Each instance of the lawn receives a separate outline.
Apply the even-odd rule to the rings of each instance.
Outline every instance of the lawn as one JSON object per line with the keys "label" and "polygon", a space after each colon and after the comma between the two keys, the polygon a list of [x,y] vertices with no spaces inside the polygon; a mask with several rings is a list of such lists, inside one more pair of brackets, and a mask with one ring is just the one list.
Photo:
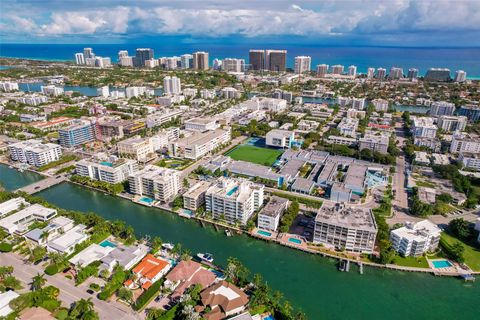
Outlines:
{"label": "lawn", "polygon": [[410,257],[412,256],[407,257],[395,256],[393,263],[400,266],[412,267],[425,268],[429,268],[428,262],[424,256],[416,257]]}
{"label": "lawn", "polygon": [[419,187],[435,188],[436,187],[435,184],[432,183],[427,181],[422,181],[419,180],[415,181],[416,186]]}
{"label": "lawn", "polygon": [[280,150],[278,150],[258,147],[254,146],[246,145],[241,145],[226,154],[230,157],[235,160],[241,160],[254,163],[268,166],[272,166],[280,155],[284,152]]}
{"label": "lawn", "polygon": [[465,250],[464,252],[465,264],[469,266],[472,270],[476,271],[480,271],[480,249],[472,246],[472,245],[466,243],[450,235],[443,231],[441,237],[450,244],[452,244],[456,242],[454,241],[459,241],[464,246]]}

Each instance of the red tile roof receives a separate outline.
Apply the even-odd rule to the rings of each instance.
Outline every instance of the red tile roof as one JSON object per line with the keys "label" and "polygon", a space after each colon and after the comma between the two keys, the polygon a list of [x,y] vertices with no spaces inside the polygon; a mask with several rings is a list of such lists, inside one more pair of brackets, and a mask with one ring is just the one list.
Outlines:
{"label": "red tile roof", "polygon": [[148,279],[152,279],[166,268],[168,267],[169,263],[164,260],[156,258],[152,254],[148,254],[132,271],[137,274]]}

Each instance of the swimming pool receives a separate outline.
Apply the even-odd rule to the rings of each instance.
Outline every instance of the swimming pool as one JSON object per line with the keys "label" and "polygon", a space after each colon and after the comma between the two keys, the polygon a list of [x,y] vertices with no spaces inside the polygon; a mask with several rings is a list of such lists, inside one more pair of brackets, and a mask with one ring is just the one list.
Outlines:
{"label": "swimming pool", "polygon": [[114,243],[109,241],[109,240],[105,240],[99,244],[100,246],[105,247],[110,247],[115,248],[118,246]]}
{"label": "swimming pool", "polygon": [[110,162],[105,162],[107,161],[103,162],[100,162],[100,164],[111,167],[113,167],[113,164]]}
{"label": "swimming pool", "polygon": [[445,268],[452,267],[452,264],[447,260],[434,260],[436,261],[432,261],[434,268]]}
{"label": "swimming pool", "polygon": [[289,238],[288,241],[299,245],[303,242],[302,241],[298,239],[294,238]]}
{"label": "swimming pool", "polygon": [[260,235],[269,237],[272,236],[272,233],[266,231],[260,230],[259,231],[258,229],[257,234],[261,234]]}
{"label": "swimming pool", "polygon": [[227,196],[231,196],[233,194],[238,190],[238,186],[235,186],[235,187],[231,189],[231,190],[227,192]]}
{"label": "swimming pool", "polygon": [[155,201],[152,199],[147,197],[143,197],[139,199],[139,201],[149,204],[151,204]]}
{"label": "swimming pool", "polygon": [[263,320],[275,320],[272,315],[268,315],[268,316],[263,318]]}

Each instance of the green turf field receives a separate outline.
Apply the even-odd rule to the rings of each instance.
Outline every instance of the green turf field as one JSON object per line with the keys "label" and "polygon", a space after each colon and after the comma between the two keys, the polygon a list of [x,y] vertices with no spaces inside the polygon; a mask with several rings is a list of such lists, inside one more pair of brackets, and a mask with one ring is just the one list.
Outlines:
{"label": "green turf field", "polygon": [[226,154],[230,157],[235,160],[241,160],[254,163],[268,166],[272,166],[276,160],[283,152],[282,150],[278,150],[258,147],[254,146],[246,145],[241,145],[236,148],[228,153]]}

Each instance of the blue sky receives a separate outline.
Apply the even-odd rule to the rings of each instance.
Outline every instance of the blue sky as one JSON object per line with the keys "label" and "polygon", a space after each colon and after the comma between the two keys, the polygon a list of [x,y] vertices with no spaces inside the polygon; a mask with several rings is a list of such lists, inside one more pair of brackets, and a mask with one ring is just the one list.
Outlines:
{"label": "blue sky", "polygon": [[308,1],[252,0],[178,0],[141,0],[133,1],[115,0],[90,1],[76,0],[0,0],[0,41],[4,43],[15,42],[30,43],[105,43],[146,42],[168,36],[178,37],[188,41],[203,39],[210,41],[264,41],[264,39],[304,43],[338,45],[433,46],[480,46],[480,0],[314,0]]}

